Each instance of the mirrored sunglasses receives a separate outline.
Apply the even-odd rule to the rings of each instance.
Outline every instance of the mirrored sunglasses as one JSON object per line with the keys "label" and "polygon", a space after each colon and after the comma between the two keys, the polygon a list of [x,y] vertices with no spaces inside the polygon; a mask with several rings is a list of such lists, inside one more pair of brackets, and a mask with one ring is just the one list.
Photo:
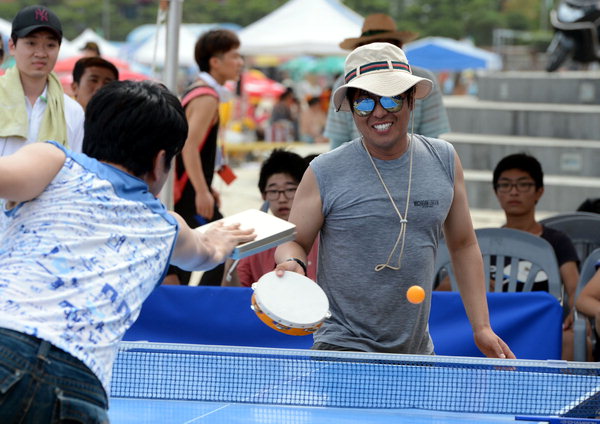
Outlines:
{"label": "mirrored sunglasses", "polygon": [[371,114],[375,108],[377,99],[383,108],[387,111],[392,113],[400,111],[402,108],[405,97],[398,96],[391,97],[383,96],[376,98],[368,97],[358,97],[353,103],[354,112],[361,117],[365,117]]}

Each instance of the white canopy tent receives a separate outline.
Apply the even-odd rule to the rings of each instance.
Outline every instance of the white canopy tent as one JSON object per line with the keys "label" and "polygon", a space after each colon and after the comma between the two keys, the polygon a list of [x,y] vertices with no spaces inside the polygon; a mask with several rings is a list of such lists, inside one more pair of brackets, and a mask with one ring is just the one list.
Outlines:
{"label": "white canopy tent", "polygon": [[[145,65],[155,65],[162,67],[167,65],[166,54],[166,44],[167,30],[165,26],[160,26],[157,33],[151,36],[144,42],[133,52],[132,59],[135,61]],[[178,64],[182,66],[195,66],[194,52],[194,48],[197,38],[190,30],[180,24],[179,28],[178,49],[177,55],[178,59]]]}
{"label": "white canopy tent", "polygon": [[348,53],[339,47],[339,43],[346,38],[359,36],[364,18],[338,1],[340,0],[290,0],[279,8],[240,31],[238,35],[241,41],[240,51],[247,55],[334,55]]}
{"label": "white canopy tent", "polygon": [[87,42],[93,42],[97,43],[103,56],[113,57],[117,57],[119,54],[119,48],[114,45],[99,35],[93,30],[89,28],[87,28],[78,36],[75,39],[71,40],[71,44],[78,50],[84,47]]}

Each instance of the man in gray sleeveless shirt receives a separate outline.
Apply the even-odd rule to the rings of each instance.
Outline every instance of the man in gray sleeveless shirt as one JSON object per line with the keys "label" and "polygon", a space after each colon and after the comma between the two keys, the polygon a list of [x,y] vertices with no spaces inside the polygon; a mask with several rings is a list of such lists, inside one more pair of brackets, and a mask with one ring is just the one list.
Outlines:
{"label": "man in gray sleeveless shirt", "polygon": [[[313,160],[299,185],[289,220],[297,225],[297,240],[283,245],[276,250],[277,273],[282,276],[284,270],[302,273],[307,253],[320,232],[319,260],[317,280],[329,299],[331,316],[316,333],[314,349],[369,351],[421,354],[433,354],[434,350],[428,329],[434,262],[439,239],[443,231],[452,255],[464,305],[473,329],[475,342],[484,354],[491,357],[515,358],[510,349],[491,329],[486,299],[482,260],[469,213],[462,168],[458,157],[451,145],[445,141],[409,133],[409,122],[415,99],[426,97],[432,89],[432,80],[414,76],[403,51],[390,43],[373,43],[355,49],[346,59],[345,82],[333,95],[337,110],[352,111],[355,123],[362,136]],[[426,294],[425,301],[417,305],[407,302],[406,291],[412,285],[422,286]]]}

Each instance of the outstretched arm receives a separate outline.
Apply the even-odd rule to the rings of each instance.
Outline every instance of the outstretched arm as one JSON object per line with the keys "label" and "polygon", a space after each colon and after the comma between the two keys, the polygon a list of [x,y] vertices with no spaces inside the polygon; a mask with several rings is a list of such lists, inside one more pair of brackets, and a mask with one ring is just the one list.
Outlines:
{"label": "outstretched arm", "polygon": [[222,222],[211,223],[209,228],[204,231],[197,229],[191,229],[185,222],[181,216],[174,212],[170,212],[177,220],[180,228],[175,247],[171,260],[171,263],[185,270],[209,270],[224,262],[238,244],[252,241],[256,236],[253,229],[245,230],[241,230],[239,224],[225,226]]}
{"label": "outstretched arm", "polygon": [[484,275],[482,258],[473,227],[469,211],[462,167],[458,155],[455,154],[455,172],[454,199],[444,226],[445,237],[450,253],[453,267],[465,309],[473,330],[475,342],[479,349],[488,357],[507,358],[514,358],[515,356],[505,342],[493,332],[490,324],[484,280]]}
{"label": "outstretched arm", "polygon": [[307,256],[311,249],[324,221],[322,210],[322,204],[317,180],[310,166],[305,173],[299,186],[296,192],[288,220],[296,225],[296,240],[281,245],[276,249],[275,256],[275,260],[277,264],[278,275],[283,275],[284,270],[293,271],[298,273],[305,274],[302,268],[296,261],[288,261],[289,258],[297,258],[307,265]]}
{"label": "outstretched arm", "polygon": [[40,195],[59,172],[65,161],[65,154],[57,147],[48,143],[33,143],[24,146],[14,154],[0,158],[0,198],[15,202],[21,202],[30,200]]}

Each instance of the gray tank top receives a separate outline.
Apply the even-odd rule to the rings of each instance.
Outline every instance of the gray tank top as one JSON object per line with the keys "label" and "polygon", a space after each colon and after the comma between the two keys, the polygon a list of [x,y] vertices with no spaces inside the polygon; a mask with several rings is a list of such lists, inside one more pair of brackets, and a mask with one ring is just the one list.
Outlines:
{"label": "gray tank top", "polygon": [[[401,269],[374,271],[376,265],[385,263],[396,242],[400,229],[400,221],[369,159],[359,138],[313,160],[310,165],[316,177],[320,192],[325,220],[320,234],[319,261],[317,280],[328,296],[332,315],[315,335],[315,342],[324,342],[357,350],[421,354],[433,354],[433,347],[428,329],[435,256],[443,225],[453,200],[454,172],[454,149],[447,141],[415,135],[413,139],[414,147],[412,186],[407,217],[408,221]],[[373,159],[396,203],[398,210],[404,214],[407,197],[410,151],[406,151],[400,158],[388,161]],[[410,304],[406,298],[406,290],[413,285],[420,285],[426,290],[426,300],[418,305]],[[400,250],[399,246],[389,264],[397,265]]]}

